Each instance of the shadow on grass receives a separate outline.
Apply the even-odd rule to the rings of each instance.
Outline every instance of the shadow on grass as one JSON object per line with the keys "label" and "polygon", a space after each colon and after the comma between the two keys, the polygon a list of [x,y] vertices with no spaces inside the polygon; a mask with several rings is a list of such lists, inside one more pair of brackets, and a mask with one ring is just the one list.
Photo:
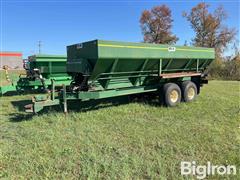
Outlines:
{"label": "shadow on grass", "polygon": [[22,94],[16,91],[9,91],[11,92],[7,92],[0,96],[16,96]]}
{"label": "shadow on grass", "polygon": [[24,110],[24,106],[31,103],[31,100],[20,100],[16,101],[13,101],[11,102],[14,107],[18,109],[19,113],[11,113],[9,114],[10,118],[10,121],[13,122],[19,122],[24,121],[31,120],[34,114],[28,114],[24,113],[25,109]]}
{"label": "shadow on grass", "polygon": [[32,120],[32,116],[33,118],[34,114],[28,114],[16,113],[13,113],[9,114],[10,118],[10,122],[20,122],[25,121]]}
{"label": "shadow on grass", "polygon": [[32,90],[18,91],[11,91],[7,92],[0,96],[8,96],[6,97],[11,96],[26,95],[33,94],[34,95],[35,94],[44,93],[44,91],[43,90],[35,89],[37,90]]}
{"label": "shadow on grass", "polygon": [[[83,102],[74,100],[72,101],[68,101],[68,111],[71,112],[85,112],[89,111],[102,109],[114,106],[117,106],[124,105],[132,103],[147,104],[153,106],[159,106],[163,104],[159,103],[159,99],[155,96],[148,94],[139,94],[137,95],[132,95],[116,97],[108,98],[105,99],[91,100]],[[63,108],[59,106],[58,105],[58,109],[54,109],[57,111],[61,110],[63,113]],[[50,108],[48,112],[52,112],[50,110]]]}
{"label": "shadow on grass", "polygon": [[[84,112],[102,109],[114,106],[118,106],[127,104],[132,103],[146,104],[152,106],[162,106],[161,100],[159,104],[159,98],[155,96],[157,95],[147,93],[149,94],[144,94],[132,95],[116,97],[103,99],[94,100],[90,100],[85,102],[83,102],[76,100],[69,100],[67,103],[69,113],[74,112]],[[28,104],[32,104],[30,100],[19,100],[21,101],[16,101],[12,102],[12,105],[20,111],[20,113],[14,113],[10,114],[10,121],[15,122],[19,122],[29,120],[33,119],[31,118],[36,114],[27,114],[22,112],[25,111],[24,106]],[[62,105],[56,105],[58,106],[46,107],[41,111],[36,115],[42,116],[41,115],[53,112],[63,112],[63,108]]]}

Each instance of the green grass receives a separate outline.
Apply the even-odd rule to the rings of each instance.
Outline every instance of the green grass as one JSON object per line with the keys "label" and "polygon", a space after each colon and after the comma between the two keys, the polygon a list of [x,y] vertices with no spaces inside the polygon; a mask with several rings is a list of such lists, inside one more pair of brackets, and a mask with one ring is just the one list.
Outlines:
{"label": "green grass", "polygon": [[[42,114],[34,116],[28,115],[16,107],[28,103],[22,100],[30,99],[30,95],[24,95],[1,97],[0,136],[0,177],[8,179],[34,179],[41,178],[58,179],[62,178],[67,179],[88,178],[92,179],[99,178],[115,179],[146,178],[169,179],[179,179],[183,178],[180,174],[180,161],[195,161],[199,164],[205,164],[209,161],[216,165],[235,165],[240,169],[240,127],[239,114],[240,82],[226,81],[210,81],[209,85],[205,85],[196,101],[188,104],[184,103],[175,108],[168,108],[146,103],[138,102],[84,111],[71,110],[66,117],[62,112],[55,109],[49,110]],[[226,176],[226,178],[236,179],[240,178],[239,174],[235,176]],[[217,179],[216,175],[209,179]]]}

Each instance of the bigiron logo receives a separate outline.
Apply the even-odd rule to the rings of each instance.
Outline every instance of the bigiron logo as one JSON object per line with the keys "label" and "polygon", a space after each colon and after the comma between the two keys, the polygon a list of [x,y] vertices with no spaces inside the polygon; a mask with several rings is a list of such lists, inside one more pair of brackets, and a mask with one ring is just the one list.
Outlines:
{"label": "bigiron logo", "polygon": [[198,179],[203,179],[207,177],[207,176],[220,175],[236,175],[237,173],[237,169],[235,165],[226,165],[228,166],[222,165],[216,165],[210,164],[212,163],[208,161],[206,165],[196,165],[198,164],[194,161],[190,162],[186,161],[182,161],[181,164],[181,175],[185,175],[184,176],[190,175],[194,176]]}

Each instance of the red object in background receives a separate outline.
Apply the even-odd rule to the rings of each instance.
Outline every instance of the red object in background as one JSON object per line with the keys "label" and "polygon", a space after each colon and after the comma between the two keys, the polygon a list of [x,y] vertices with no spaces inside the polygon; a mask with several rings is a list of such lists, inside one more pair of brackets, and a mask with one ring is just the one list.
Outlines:
{"label": "red object in background", "polygon": [[20,53],[13,53],[5,52],[7,53],[1,52],[0,51],[0,56],[16,56],[21,57],[23,55]]}

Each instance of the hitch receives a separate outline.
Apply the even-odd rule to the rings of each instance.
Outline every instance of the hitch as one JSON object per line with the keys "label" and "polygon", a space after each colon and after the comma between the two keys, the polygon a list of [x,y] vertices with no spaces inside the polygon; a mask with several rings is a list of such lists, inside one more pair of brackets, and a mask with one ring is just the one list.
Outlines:
{"label": "hitch", "polygon": [[58,97],[57,99],[55,96],[55,82],[56,81],[52,80],[52,84],[51,86],[52,88],[50,93],[48,94],[41,95],[37,95],[33,97],[32,98],[32,103],[25,106],[25,112],[33,113],[37,113],[42,110],[45,108],[43,107],[51,106],[60,105],[61,103],[59,96]]}

